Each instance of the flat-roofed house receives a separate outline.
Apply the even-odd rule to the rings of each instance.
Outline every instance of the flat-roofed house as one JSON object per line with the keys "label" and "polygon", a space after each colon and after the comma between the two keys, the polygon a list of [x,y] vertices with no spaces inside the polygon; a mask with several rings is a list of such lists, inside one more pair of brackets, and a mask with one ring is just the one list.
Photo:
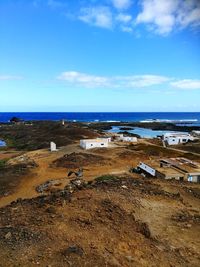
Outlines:
{"label": "flat-roofed house", "polygon": [[200,183],[200,164],[196,162],[189,160],[185,158],[168,158],[166,159],[161,159],[160,161],[156,160],[141,162],[138,166],[141,172],[145,173],[148,177],[149,176],[165,179],[173,179],[183,181],[196,182]]}
{"label": "flat-roofed house", "polygon": [[155,177],[163,179],[170,179],[183,180],[184,178],[184,173],[178,170],[171,168],[166,168],[162,167],[162,166],[159,162],[159,161],[147,161],[143,162],[140,162],[140,164],[138,166],[141,171],[145,173],[149,176]]}
{"label": "flat-roofed house", "polygon": [[131,142],[136,143],[137,141],[137,137],[125,136],[123,136],[122,141],[127,142]]}
{"label": "flat-roofed house", "polygon": [[136,143],[137,141],[137,137],[129,136],[125,136],[122,134],[115,134],[115,140],[118,141],[127,142],[131,142]]}
{"label": "flat-roofed house", "polygon": [[188,133],[167,133],[163,135],[162,139],[169,145],[176,145],[186,143],[189,141],[193,141],[194,139],[194,137]]}
{"label": "flat-roofed house", "polygon": [[95,139],[86,139],[80,140],[80,147],[84,148],[82,149],[86,149],[99,148],[108,147],[109,139],[107,138],[97,138]]}

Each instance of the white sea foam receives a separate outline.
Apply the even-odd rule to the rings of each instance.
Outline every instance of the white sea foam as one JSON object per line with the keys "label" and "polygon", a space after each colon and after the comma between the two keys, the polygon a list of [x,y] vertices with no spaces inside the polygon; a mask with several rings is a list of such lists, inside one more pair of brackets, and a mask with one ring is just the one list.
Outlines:
{"label": "white sea foam", "polygon": [[185,123],[198,122],[198,119],[183,119],[177,120],[161,119],[148,119],[146,120],[142,120],[139,122],[144,123],[160,122],[175,123],[179,123],[183,122]]}

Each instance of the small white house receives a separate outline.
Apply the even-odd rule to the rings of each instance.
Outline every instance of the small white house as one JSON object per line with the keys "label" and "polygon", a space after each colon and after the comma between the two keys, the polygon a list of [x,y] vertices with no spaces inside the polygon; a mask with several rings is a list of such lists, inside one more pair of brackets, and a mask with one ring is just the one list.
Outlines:
{"label": "small white house", "polygon": [[50,151],[52,152],[57,151],[56,144],[54,142],[50,142]]}
{"label": "small white house", "polygon": [[123,136],[123,139],[121,139],[125,142],[137,142],[137,137]]}
{"label": "small white house", "polygon": [[108,147],[108,138],[99,138],[95,139],[86,139],[80,140],[80,147],[82,147],[84,149],[101,148],[104,147]]}
{"label": "small white house", "polygon": [[116,136],[115,134],[115,138],[117,141],[128,142],[137,142],[137,137],[125,136],[122,134],[117,134]]}
{"label": "small white house", "polygon": [[163,140],[169,145],[176,145],[186,143],[189,141],[193,141],[194,139],[194,137],[188,133],[167,133],[163,135]]}

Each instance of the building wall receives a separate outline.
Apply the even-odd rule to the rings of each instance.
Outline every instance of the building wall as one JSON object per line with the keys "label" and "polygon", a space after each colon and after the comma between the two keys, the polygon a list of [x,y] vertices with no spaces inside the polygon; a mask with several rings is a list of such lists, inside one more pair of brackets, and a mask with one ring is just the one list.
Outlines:
{"label": "building wall", "polygon": [[80,146],[85,149],[86,149],[86,144],[85,140],[80,140]]}
{"label": "building wall", "polygon": [[139,167],[141,169],[153,176],[157,175],[156,174],[156,170],[147,165],[147,164],[140,162]]}
{"label": "building wall", "polygon": [[126,136],[128,137],[123,137],[123,139],[122,140],[126,142],[137,142],[137,137],[132,137]]}
{"label": "building wall", "polygon": [[190,140],[191,140],[190,138],[186,137],[167,137],[165,140],[167,141],[168,145],[176,145],[184,143],[186,143]]}
{"label": "building wall", "polygon": [[56,148],[56,144],[54,142],[50,142],[50,151],[56,151],[57,149]]}
{"label": "building wall", "polygon": [[177,145],[181,142],[179,142],[179,138],[177,137],[170,137],[166,138],[166,140],[169,146],[170,145]]}
{"label": "building wall", "polygon": [[190,140],[194,140],[194,137],[189,134],[183,134],[169,133],[165,133],[167,134],[163,135],[163,140],[167,142],[169,146],[170,145],[177,145],[181,143],[186,143]]}
{"label": "building wall", "polygon": [[187,181],[192,182],[200,183],[200,174],[188,174],[186,178]]}
{"label": "building wall", "polygon": [[93,139],[95,140],[80,140],[80,146],[85,149],[89,149],[103,147],[108,147],[108,140],[106,139],[101,139],[103,140],[97,139]]}

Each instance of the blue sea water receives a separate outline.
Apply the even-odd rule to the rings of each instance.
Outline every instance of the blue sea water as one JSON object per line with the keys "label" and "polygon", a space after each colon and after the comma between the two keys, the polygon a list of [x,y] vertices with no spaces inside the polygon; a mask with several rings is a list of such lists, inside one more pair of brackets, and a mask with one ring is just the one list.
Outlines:
{"label": "blue sea water", "polygon": [[2,147],[6,146],[6,143],[4,141],[0,140],[0,147]]}
{"label": "blue sea water", "polygon": [[96,112],[98,113],[92,112],[34,112],[0,112],[0,122],[8,122],[13,116],[18,117],[25,120],[59,120],[63,119],[71,121],[90,122],[96,122],[100,121],[101,122],[106,121],[111,122],[115,122],[123,121],[121,122],[129,121],[127,122],[143,121],[147,121],[156,120],[162,122],[162,121],[180,123],[185,123],[185,124],[189,123],[193,125],[200,125],[200,112]]}

